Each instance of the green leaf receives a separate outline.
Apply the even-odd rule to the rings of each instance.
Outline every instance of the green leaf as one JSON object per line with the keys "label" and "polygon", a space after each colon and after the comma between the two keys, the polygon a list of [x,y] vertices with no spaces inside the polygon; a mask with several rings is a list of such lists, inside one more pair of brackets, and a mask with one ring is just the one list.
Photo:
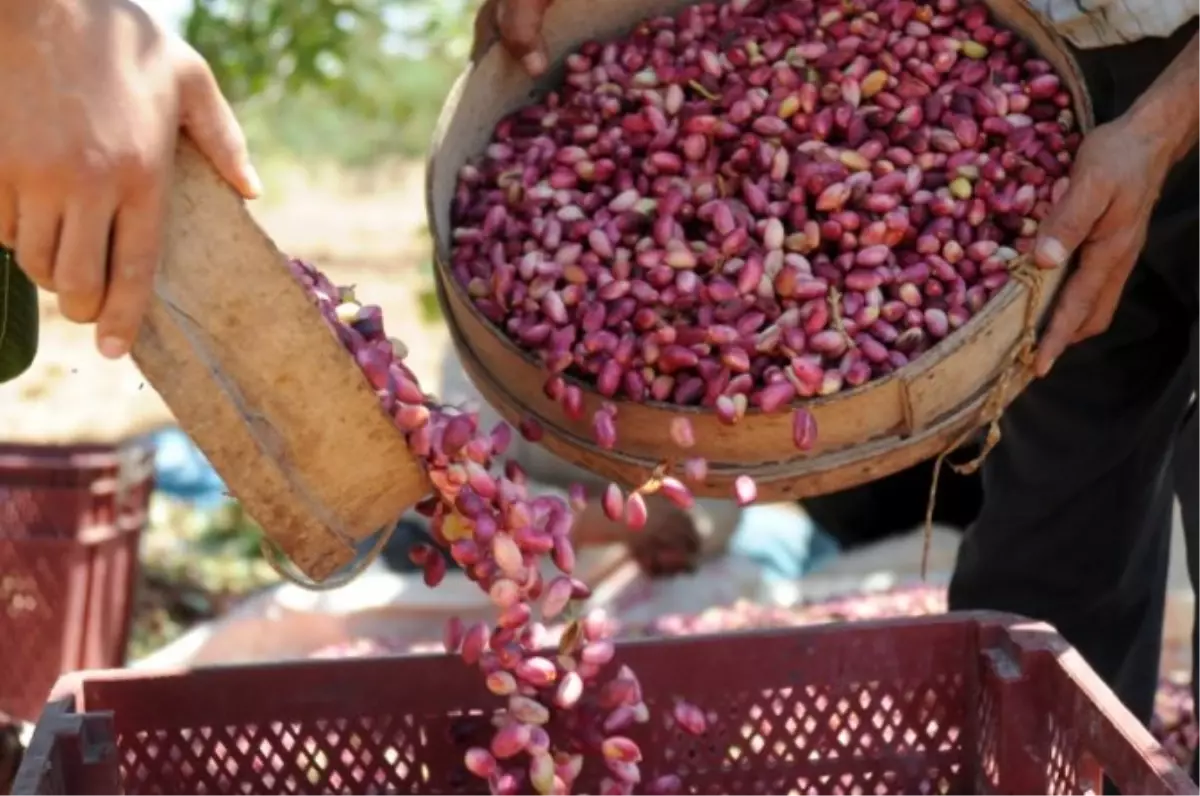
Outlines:
{"label": "green leaf", "polygon": [[433,325],[442,322],[443,318],[440,303],[438,302],[436,289],[432,288],[428,288],[420,291],[418,295],[419,311],[422,322],[427,325]]}
{"label": "green leaf", "polygon": [[11,251],[0,246],[0,384],[8,381],[22,374],[33,363],[38,347],[39,325],[39,312],[36,288],[19,268]]}

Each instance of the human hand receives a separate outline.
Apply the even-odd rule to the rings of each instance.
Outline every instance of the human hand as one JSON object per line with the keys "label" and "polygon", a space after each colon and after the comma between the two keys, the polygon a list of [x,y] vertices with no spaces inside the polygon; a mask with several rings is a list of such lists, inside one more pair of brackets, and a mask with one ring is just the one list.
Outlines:
{"label": "human hand", "polygon": [[689,513],[674,506],[661,497],[652,496],[647,502],[651,506],[650,515],[657,521],[651,521],[641,533],[626,534],[626,543],[631,555],[643,572],[652,577],[672,576],[696,571],[702,557],[702,539],[694,519]]}
{"label": "human hand", "polygon": [[548,58],[541,30],[546,9],[554,0],[485,0],[476,17],[471,57],[475,61],[498,38],[529,74],[536,77],[542,74],[548,66]]}
{"label": "human hand", "polygon": [[181,127],[224,177],[243,197],[252,198],[261,191],[239,126],[205,62],[185,42],[164,30],[131,0],[6,0],[4,21],[0,24],[0,95],[9,99],[0,105],[0,243],[14,249],[21,269],[41,288],[57,293],[60,312],[72,322],[95,322],[98,349],[108,358],[118,358],[129,352],[148,304],[162,248],[163,229],[177,139]]}
{"label": "human hand", "polygon": [[1068,346],[1104,332],[1110,324],[1125,285],[1145,243],[1149,221],[1172,161],[1162,137],[1141,129],[1131,117],[1123,116],[1088,133],[1079,149],[1071,172],[1069,188],[1039,227],[1033,260],[1042,268],[1063,267],[1077,252],[1079,265],[1068,278],[1058,298],[1050,324],[1039,345],[1035,365],[1037,375],[1044,376]]}

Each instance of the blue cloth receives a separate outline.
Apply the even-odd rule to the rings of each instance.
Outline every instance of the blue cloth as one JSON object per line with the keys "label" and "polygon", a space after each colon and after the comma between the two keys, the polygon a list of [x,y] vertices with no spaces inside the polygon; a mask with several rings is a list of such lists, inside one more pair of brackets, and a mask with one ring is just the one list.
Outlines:
{"label": "blue cloth", "polygon": [[769,505],[750,506],[743,512],[740,523],[730,542],[731,551],[735,554],[751,559],[763,567],[767,576],[783,580],[794,581],[813,571],[837,556],[840,550],[836,541],[822,530],[806,515],[785,507]]}
{"label": "blue cloth", "polygon": [[183,431],[175,427],[168,427],[152,434],[156,447],[155,467],[156,489],[173,498],[205,508],[217,507],[228,499],[224,483],[203,454]]}

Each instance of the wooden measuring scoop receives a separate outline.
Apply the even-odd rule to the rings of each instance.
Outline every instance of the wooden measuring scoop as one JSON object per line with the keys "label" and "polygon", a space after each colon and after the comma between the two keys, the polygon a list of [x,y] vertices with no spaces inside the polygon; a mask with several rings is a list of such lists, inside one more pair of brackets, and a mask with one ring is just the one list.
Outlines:
{"label": "wooden measuring scoop", "polygon": [[180,142],[165,245],[151,306],[132,351],[135,362],[243,506],[300,571],[319,582],[353,559],[357,543],[397,521],[401,514],[430,491],[425,474],[356,365],[287,267],[287,259],[255,222],[242,201],[189,142]]}

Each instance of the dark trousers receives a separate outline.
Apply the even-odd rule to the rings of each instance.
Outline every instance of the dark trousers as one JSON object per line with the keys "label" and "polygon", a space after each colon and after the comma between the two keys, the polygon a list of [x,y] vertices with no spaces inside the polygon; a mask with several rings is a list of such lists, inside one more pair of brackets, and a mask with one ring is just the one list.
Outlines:
{"label": "dark trousers", "polygon": [[[1034,382],[1009,408],[1002,423],[1003,439],[983,466],[984,503],[980,516],[964,537],[950,589],[951,609],[984,608],[1014,612],[1054,624],[1142,722],[1150,719],[1158,679],[1173,501],[1177,489],[1183,503],[1190,575],[1195,590],[1197,555],[1197,429],[1193,397],[1197,383],[1198,172],[1195,150],[1175,169],[1155,210],[1146,247],[1125,290],[1110,329],[1067,350],[1047,378]],[[1195,22],[1168,40],[1154,39],[1123,46],[1078,53],[1101,124],[1122,114],[1196,32]]]}

